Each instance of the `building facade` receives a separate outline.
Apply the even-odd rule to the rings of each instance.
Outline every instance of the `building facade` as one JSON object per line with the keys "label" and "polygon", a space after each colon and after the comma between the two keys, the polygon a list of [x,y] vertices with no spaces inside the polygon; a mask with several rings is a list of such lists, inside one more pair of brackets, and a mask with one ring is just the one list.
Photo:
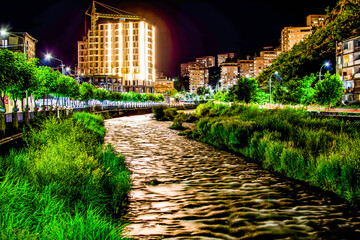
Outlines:
{"label": "building facade", "polygon": [[204,67],[191,67],[190,70],[189,84],[189,88],[191,93],[196,93],[198,87],[203,87],[207,88],[208,87],[209,79],[209,69]]}
{"label": "building facade", "polygon": [[83,40],[78,42],[78,74],[82,76],[85,81],[89,81],[97,87],[103,87],[109,90],[116,91],[154,92],[155,76],[155,33],[155,26],[141,17],[133,15],[125,15],[120,12],[121,10],[111,14],[97,13],[94,1],[91,14],[87,13],[91,18],[91,28],[87,33]]}
{"label": "building facade", "polygon": [[218,54],[217,57],[218,61],[218,65],[216,66],[220,67],[222,63],[224,63],[225,62],[227,58],[233,58],[237,55],[234,53],[226,53],[222,54]]}
{"label": "building facade", "polygon": [[16,52],[20,52],[25,53],[28,59],[35,58],[36,54],[36,44],[38,41],[29,34],[26,32],[13,32],[15,33],[10,33],[5,36],[0,36],[1,41],[0,44],[0,48],[4,49],[8,49],[11,51]]}
{"label": "building facade", "polygon": [[242,78],[253,78],[254,76],[254,60],[249,60],[251,59],[245,60],[240,60],[240,59],[236,62],[238,63],[239,71],[239,77]]}
{"label": "building facade", "polygon": [[336,58],[336,72],[340,75],[340,79],[343,81],[343,85],[345,89],[345,92],[342,99],[343,102],[349,102],[360,101],[360,36],[353,38],[337,43]]}
{"label": "building facade", "polygon": [[239,79],[239,74],[238,63],[222,63],[221,66],[221,72],[220,77],[221,87],[226,88],[230,88],[236,84],[238,79]]}
{"label": "building facade", "polygon": [[254,77],[260,76],[259,75],[260,73],[271,65],[274,59],[278,57],[281,53],[281,52],[280,48],[275,48],[274,50],[268,51],[264,51],[260,52],[260,56],[254,58]]}
{"label": "building facade", "polygon": [[215,66],[215,57],[211,56],[203,56],[205,57],[197,58],[196,59],[197,66],[204,67],[208,67],[206,68],[213,67]]}
{"label": "building facade", "polygon": [[160,77],[155,79],[155,92],[158,93],[163,93],[172,89],[173,87],[174,89],[174,82],[170,79],[164,76]]}
{"label": "building facade", "polygon": [[325,20],[325,15],[319,15],[311,14],[313,15],[308,15],[306,19],[307,25],[307,27],[317,27],[321,25]]}
{"label": "building facade", "polygon": [[197,63],[195,62],[190,62],[186,63],[182,63],[181,66],[181,76],[184,77],[190,77],[190,68],[192,67],[196,67],[197,65]]}
{"label": "building facade", "polygon": [[304,40],[304,38],[305,38],[312,33],[312,27],[286,27],[282,30],[281,35],[281,51],[287,51],[291,49],[294,45]]}

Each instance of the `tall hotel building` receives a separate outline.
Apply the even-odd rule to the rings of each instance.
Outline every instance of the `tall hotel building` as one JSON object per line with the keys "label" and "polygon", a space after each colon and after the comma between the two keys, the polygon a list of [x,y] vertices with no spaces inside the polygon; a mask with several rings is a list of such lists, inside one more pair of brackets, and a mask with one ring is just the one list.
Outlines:
{"label": "tall hotel building", "polygon": [[[91,13],[86,12],[91,18],[91,29],[87,31],[87,35],[83,37],[83,40],[78,42],[78,74],[82,76],[83,81],[89,82],[98,87],[114,91],[154,92],[155,74],[155,26],[148,22],[143,18],[101,3],[93,1]],[[100,13],[96,12],[95,3],[99,5],[109,13]]]}

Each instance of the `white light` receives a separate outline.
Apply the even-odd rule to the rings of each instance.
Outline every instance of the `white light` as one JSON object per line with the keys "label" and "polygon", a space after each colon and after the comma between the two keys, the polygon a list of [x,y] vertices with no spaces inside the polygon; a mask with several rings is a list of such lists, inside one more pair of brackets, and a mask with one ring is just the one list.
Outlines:
{"label": "white light", "polygon": [[145,32],[145,28],[144,23],[142,20],[139,25],[139,55],[140,73],[140,80],[146,80],[146,74],[145,76],[146,71],[146,67],[145,48],[145,37],[147,36]]}
{"label": "white light", "polygon": [[51,53],[47,53],[45,56],[45,59],[48,60],[52,59],[52,57]]}
{"label": "white light", "polygon": [[7,30],[3,29],[0,30],[0,35],[2,36],[6,36],[8,34]]}
{"label": "white light", "polygon": [[107,58],[108,56],[108,73],[111,74],[112,74],[111,68],[112,58],[112,50],[111,39],[112,37],[111,24],[107,24],[107,30],[109,31],[106,31],[108,36],[108,42],[107,40],[108,47],[107,49],[108,53]]}

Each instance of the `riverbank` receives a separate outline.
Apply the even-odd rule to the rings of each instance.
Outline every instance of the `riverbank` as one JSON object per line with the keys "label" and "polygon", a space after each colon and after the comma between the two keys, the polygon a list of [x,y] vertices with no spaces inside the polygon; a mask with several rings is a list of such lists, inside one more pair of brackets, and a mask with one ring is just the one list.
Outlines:
{"label": "riverbank", "polygon": [[278,109],[274,110],[260,109],[256,107],[240,106],[230,106],[219,104],[208,103],[198,107],[196,112],[200,118],[193,129],[187,132],[188,137],[213,145],[221,149],[230,150],[256,160],[261,163],[264,168],[281,173],[289,177],[305,181],[311,184],[333,192],[344,198],[351,203],[358,203],[360,195],[359,160],[357,151],[360,147],[359,130],[358,124],[335,119],[312,117],[305,111],[290,109]]}
{"label": "riverbank", "polygon": [[24,134],[25,148],[18,150],[11,150],[8,156],[0,157],[0,239],[122,239],[122,223],[119,218],[127,201],[127,195],[131,187],[130,173],[124,161],[124,156],[117,154],[111,145],[102,146],[105,134],[104,117],[83,112],[74,114],[72,118],[59,120],[55,118],[51,118],[43,122],[35,129],[31,129]]}

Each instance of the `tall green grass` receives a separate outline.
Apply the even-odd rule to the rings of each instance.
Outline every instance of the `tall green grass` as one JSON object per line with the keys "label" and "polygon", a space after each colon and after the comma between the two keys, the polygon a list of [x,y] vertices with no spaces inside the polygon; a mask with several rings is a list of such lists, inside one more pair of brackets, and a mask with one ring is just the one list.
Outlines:
{"label": "tall green grass", "polygon": [[260,109],[255,106],[234,105],[230,107],[226,105],[210,103],[198,106],[196,113],[201,117],[193,130],[188,132],[188,136],[224,149],[228,149],[260,161],[264,167],[284,174],[290,177],[307,181],[312,184],[334,192],[351,202],[358,202],[360,195],[360,160],[358,156],[358,149],[360,149],[360,140],[359,135],[360,129],[359,124],[333,119],[311,117],[305,110],[284,109],[270,110]]}
{"label": "tall green grass", "polygon": [[40,124],[38,128],[29,130],[25,135],[26,148],[19,151],[11,150],[8,156],[0,158],[0,239],[122,239],[121,232],[121,222],[111,217],[121,212],[126,202],[128,193],[131,187],[130,173],[124,161],[124,156],[117,154],[111,145],[101,146],[105,132],[102,117],[86,113],[80,113],[69,119],[59,120],[52,117]]}

